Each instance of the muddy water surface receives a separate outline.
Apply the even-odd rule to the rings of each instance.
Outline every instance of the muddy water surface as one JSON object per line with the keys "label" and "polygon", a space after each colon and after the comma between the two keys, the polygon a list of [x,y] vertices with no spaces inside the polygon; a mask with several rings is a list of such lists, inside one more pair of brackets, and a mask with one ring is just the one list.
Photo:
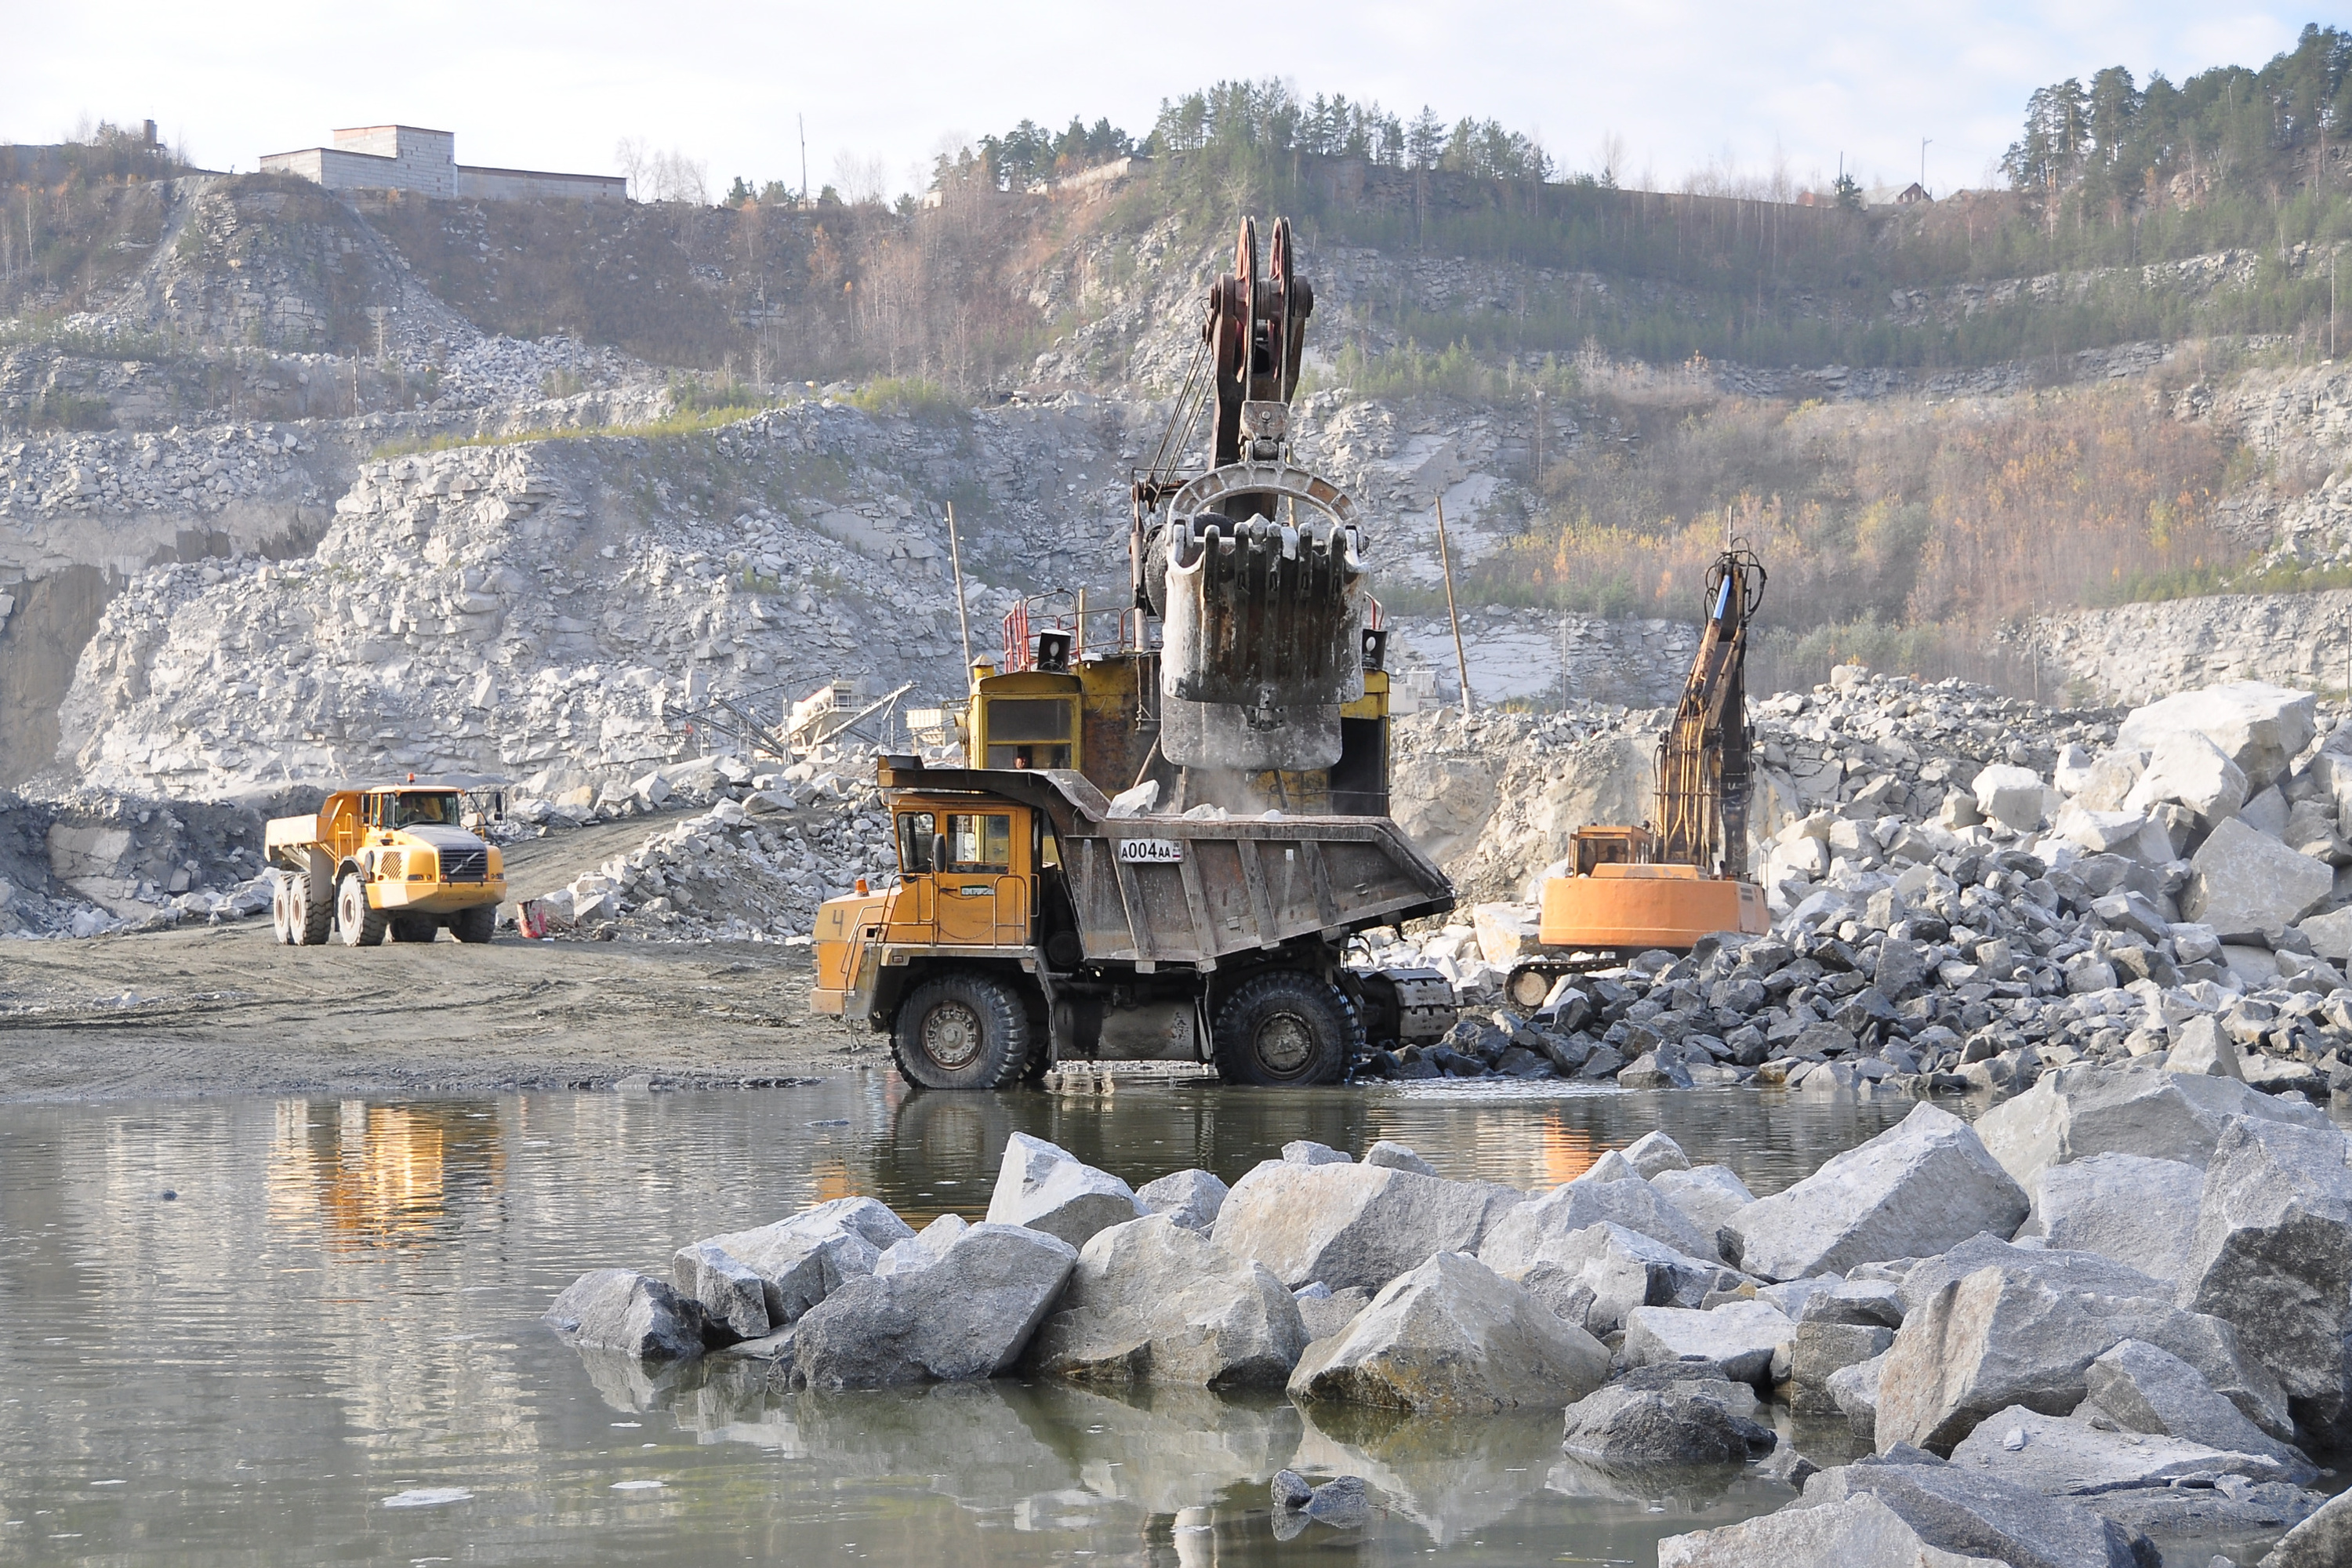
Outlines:
{"label": "muddy water surface", "polygon": [[[801,1088],[734,1094],[566,1094],[404,1101],[313,1099],[0,1107],[0,1558],[19,1562],[916,1563],[1653,1563],[1659,1536],[1776,1508],[1786,1490],[1729,1472],[1653,1484],[1599,1475],[1560,1459],[1558,1415],[1460,1423],[1301,1414],[1282,1401],[1163,1394],[1124,1397],[1021,1383],[830,1396],[773,1393],[751,1368],[698,1368],[665,1379],[563,1347],[536,1317],[583,1268],[620,1265],[662,1272],[675,1246],[848,1193],[877,1195],[915,1223],[948,1210],[980,1217],[1008,1132],[1043,1135],[1134,1182],[1198,1163],[1230,1180],[1297,1136],[1356,1151],[1379,1136],[1408,1142],[1449,1175],[1546,1185],[1661,1124],[1700,1158],[1730,1163],[1758,1192],[1777,1190],[1909,1109],[1739,1093],[1513,1093],[1477,1087],[1273,1093],[1161,1086],[1099,1095],[912,1096],[878,1073]],[[1276,1541],[1264,1482],[1286,1464],[1312,1476],[1364,1475],[1381,1509],[1366,1530]]]}

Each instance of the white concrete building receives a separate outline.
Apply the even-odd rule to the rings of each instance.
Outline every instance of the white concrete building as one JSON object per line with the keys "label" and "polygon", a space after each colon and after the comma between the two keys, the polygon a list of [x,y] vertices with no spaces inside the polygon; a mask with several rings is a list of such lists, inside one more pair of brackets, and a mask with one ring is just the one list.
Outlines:
{"label": "white concrete building", "polygon": [[435,198],[625,200],[627,182],[621,177],[457,165],[454,157],[454,132],[399,125],[338,129],[332,132],[334,145],[263,156],[261,171],[298,175],[335,190],[399,189]]}

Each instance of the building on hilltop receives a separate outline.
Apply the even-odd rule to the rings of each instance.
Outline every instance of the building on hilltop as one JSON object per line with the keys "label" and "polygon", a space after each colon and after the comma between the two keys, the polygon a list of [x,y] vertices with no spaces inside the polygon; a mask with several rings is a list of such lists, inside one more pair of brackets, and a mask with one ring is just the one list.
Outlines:
{"label": "building on hilltop", "polygon": [[436,198],[625,200],[627,184],[623,177],[466,166],[454,163],[454,132],[399,125],[334,130],[334,145],[267,155],[259,161],[262,172],[298,175],[335,190],[400,190]]}

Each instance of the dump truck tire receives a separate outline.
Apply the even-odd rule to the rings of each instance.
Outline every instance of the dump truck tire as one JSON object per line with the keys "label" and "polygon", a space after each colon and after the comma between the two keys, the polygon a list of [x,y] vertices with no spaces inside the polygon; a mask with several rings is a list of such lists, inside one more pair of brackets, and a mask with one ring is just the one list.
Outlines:
{"label": "dump truck tire", "polygon": [[273,931],[276,942],[283,946],[293,942],[292,928],[289,910],[289,882],[283,877],[272,877],[271,910]]}
{"label": "dump truck tire", "polygon": [[1255,976],[1239,987],[1218,1012],[1215,1023],[1214,1062],[1221,1078],[1229,1083],[1271,1088],[1341,1083],[1354,1057],[1365,1047],[1360,1015],[1344,992],[1313,975],[1298,971],[1276,971]]}
{"label": "dump truck tire", "polygon": [[468,943],[487,943],[492,940],[496,925],[496,906],[485,904],[467,909],[452,916],[448,923],[457,942]]}
{"label": "dump truck tire", "polygon": [[400,916],[392,918],[389,927],[390,941],[403,943],[431,942],[437,939],[439,921],[429,916]]}
{"label": "dump truck tire", "polygon": [[992,1089],[1014,1083],[1030,1062],[1032,1033],[1026,1011],[1009,985],[978,972],[956,972],[939,976],[916,988],[899,1005],[893,1027],[894,1056],[902,1075],[919,1087],[943,1089]]}
{"label": "dump truck tire", "polygon": [[341,939],[345,946],[373,946],[383,943],[389,923],[389,914],[368,904],[364,881],[355,873],[346,875],[340,885],[336,907],[336,918]]}
{"label": "dump truck tire", "polygon": [[289,932],[292,942],[298,945],[322,945],[328,941],[333,910],[331,900],[316,896],[313,879],[298,872],[289,882],[287,889]]}

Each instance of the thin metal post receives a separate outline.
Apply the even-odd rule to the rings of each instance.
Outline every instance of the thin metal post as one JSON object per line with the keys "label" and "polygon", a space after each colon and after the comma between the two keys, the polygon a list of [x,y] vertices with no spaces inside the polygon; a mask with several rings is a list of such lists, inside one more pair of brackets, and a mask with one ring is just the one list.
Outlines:
{"label": "thin metal post", "polygon": [[1441,495],[1436,499],[1435,509],[1441,560],[1453,637],[1457,655],[1457,667],[1461,688],[1463,713],[1465,720],[1471,715],[1473,701],[1460,628]]}
{"label": "thin metal post", "polygon": [[963,577],[961,567],[959,537],[952,503],[948,502],[946,510],[963,654],[963,666],[968,686],[971,680],[973,661]]}

